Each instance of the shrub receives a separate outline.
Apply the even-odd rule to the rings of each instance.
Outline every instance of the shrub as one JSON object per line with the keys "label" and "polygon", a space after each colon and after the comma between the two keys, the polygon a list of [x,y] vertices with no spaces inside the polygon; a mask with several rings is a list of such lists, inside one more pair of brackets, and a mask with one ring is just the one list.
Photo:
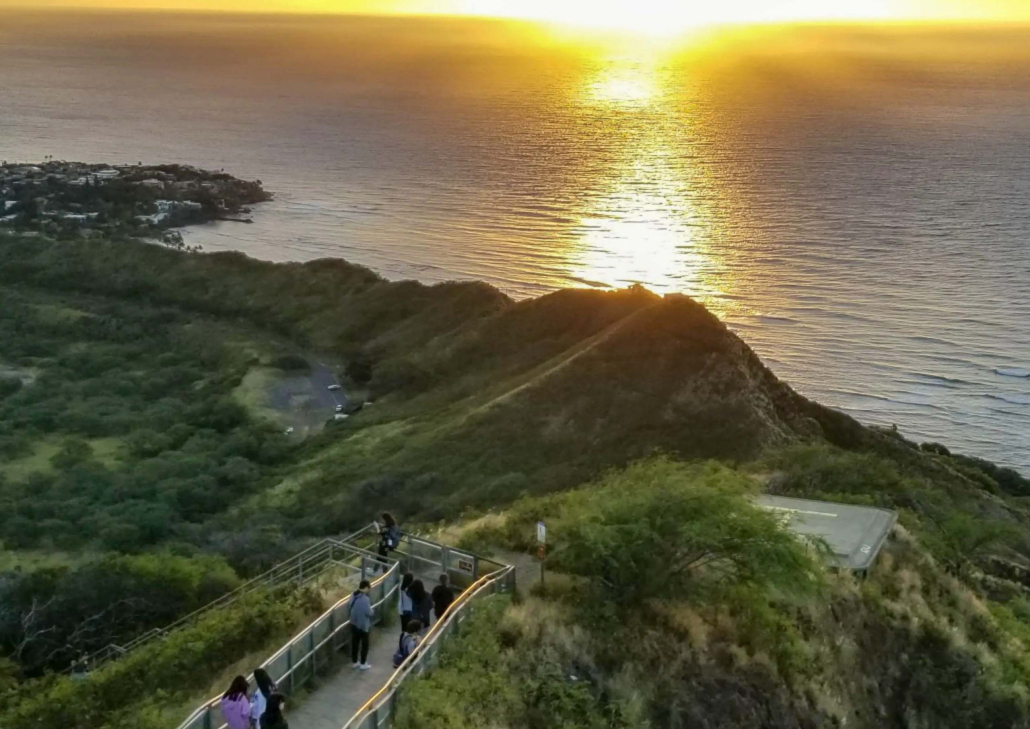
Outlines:
{"label": "shrub", "polygon": [[224,668],[253,650],[256,636],[272,636],[283,633],[292,623],[294,608],[292,601],[271,599],[269,595],[255,595],[239,602],[230,608],[213,612],[195,625],[176,632],[119,660],[105,665],[91,673],[85,682],[67,676],[53,677],[22,685],[17,700],[5,709],[5,729],[38,729],[42,727],[73,727],[77,729],[107,729],[122,725],[116,717],[129,718],[141,707],[148,706],[152,709],[157,692],[162,704],[174,706],[196,691],[205,688]]}

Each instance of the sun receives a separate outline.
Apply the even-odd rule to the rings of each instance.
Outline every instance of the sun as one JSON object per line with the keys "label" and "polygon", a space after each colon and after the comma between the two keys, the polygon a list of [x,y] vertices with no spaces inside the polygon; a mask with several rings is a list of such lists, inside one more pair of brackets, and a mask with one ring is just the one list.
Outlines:
{"label": "sun", "polygon": [[756,23],[801,20],[871,20],[896,18],[908,0],[756,0],[462,0],[462,12],[472,15],[539,20],[569,25],[642,32],[650,34],[675,34],[692,29],[722,24]]}

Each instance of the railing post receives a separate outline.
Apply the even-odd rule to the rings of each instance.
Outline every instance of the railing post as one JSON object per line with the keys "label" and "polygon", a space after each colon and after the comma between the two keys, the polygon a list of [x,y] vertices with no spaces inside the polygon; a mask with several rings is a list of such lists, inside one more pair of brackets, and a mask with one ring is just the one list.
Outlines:
{"label": "railing post", "polygon": [[293,666],[292,653],[292,643],[287,646],[287,652],[286,656],[287,660],[287,670],[289,678],[289,694],[294,694],[294,674],[292,671]]}
{"label": "railing post", "polygon": [[317,656],[315,652],[315,632],[313,628],[308,634],[309,640],[308,652],[311,661],[310,670],[310,675],[313,680],[317,670]]}
{"label": "railing post", "polygon": [[361,560],[361,579],[363,580],[367,578],[366,572],[367,568],[366,563],[367,565],[367,560],[366,556],[362,553]]}
{"label": "railing post", "polygon": [[479,576],[479,559],[478,555],[473,555],[473,576],[472,574],[473,581],[477,580]]}
{"label": "railing post", "polygon": [[450,558],[450,550],[448,547],[443,546],[441,552],[442,573],[448,573]]}
{"label": "railing post", "polygon": [[203,724],[203,729],[212,729],[211,724],[211,707],[209,706],[205,708]]}

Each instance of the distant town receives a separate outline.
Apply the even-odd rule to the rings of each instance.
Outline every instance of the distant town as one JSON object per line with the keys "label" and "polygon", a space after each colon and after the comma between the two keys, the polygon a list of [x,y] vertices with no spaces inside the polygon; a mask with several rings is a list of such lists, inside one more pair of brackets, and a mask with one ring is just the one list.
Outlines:
{"label": "distant town", "polygon": [[209,171],[186,165],[147,165],[115,166],[48,160],[40,164],[11,164],[4,162],[0,167],[0,230],[34,233],[56,237],[104,235],[110,237],[123,236],[158,240],[177,247],[184,246],[176,228],[218,220],[249,222],[250,205],[272,199],[260,181],[243,181],[223,172]]}

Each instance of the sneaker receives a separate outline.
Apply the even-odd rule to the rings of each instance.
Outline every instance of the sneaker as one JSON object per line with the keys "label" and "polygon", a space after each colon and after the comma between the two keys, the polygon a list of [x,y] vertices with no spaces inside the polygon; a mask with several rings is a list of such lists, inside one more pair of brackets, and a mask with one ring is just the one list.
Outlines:
{"label": "sneaker", "polygon": [[357,669],[355,668],[359,668],[361,664],[357,663],[359,662],[354,662],[351,667]]}
{"label": "sneaker", "polygon": [[359,670],[368,670],[372,667],[370,664],[364,663],[366,664],[362,664],[358,665]]}

